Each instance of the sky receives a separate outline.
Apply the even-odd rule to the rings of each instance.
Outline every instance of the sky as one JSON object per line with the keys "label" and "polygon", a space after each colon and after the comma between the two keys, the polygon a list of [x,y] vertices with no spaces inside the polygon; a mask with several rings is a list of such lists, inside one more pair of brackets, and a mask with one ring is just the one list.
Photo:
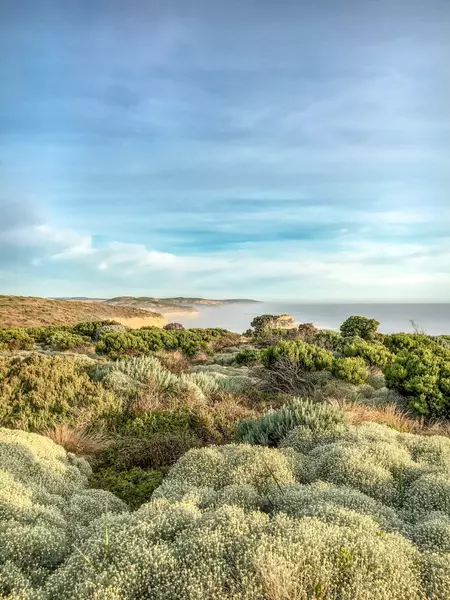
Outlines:
{"label": "sky", "polygon": [[450,2],[446,0],[163,0],[2,0],[0,12],[0,294],[109,297],[118,295],[248,297],[264,300],[450,302]]}

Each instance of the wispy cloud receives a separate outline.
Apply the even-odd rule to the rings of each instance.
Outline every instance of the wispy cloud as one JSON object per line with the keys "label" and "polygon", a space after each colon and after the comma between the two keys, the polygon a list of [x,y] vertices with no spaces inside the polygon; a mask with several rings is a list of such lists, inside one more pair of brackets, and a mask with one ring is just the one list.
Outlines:
{"label": "wispy cloud", "polygon": [[450,82],[446,61],[449,51],[450,8],[446,0],[388,2],[307,3],[285,2],[282,7],[254,1],[220,4],[201,1],[131,2],[124,4],[115,0],[61,6],[55,0],[18,2],[0,7],[0,78],[5,84],[0,91],[0,181],[5,194],[0,200],[0,263],[2,291],[23,291],[59,294],[62,287],[72,294],[151,293],[247,294],[270,298],[447,299],[449,294]]}

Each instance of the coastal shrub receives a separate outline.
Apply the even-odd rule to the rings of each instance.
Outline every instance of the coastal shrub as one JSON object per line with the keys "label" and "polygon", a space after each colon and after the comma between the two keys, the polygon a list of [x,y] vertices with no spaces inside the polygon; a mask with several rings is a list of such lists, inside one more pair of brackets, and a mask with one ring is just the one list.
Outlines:
{"label": "coastal shrub", "polygon": [[18,428],[30,431],[41,431],[58,424],[77,425],[99,421],[122,410],[122,401],[113,391],[105,389],[101,382],[93,381],[90,376],[92,362],[88,359],[57,356],[45,356],[34,354],[26,358],[0,359],[0,422],[3,426]]}
{"label": "coastal shrub", "polygon": [[366,340],[370,340],[374,338],[380,324],[376,319],[374,319],[362,316],[351,316],[343,322],[340,328],[342,335],[347,336],[357,336]]}
{"label": "coastal shrub", "polygon": [[248,419],[241,422],[236,429],[236,439],[246,443],[268,446],[277,446],[284,437],[292,430],[300,426],[313,432],[339,425],[345,422],[345,416],[342,411],[325,403],[316,403],[308,399],[294,399],[293,403],[285,405],[277,411],[271,411],[256,419]]}
{"label": "coastal shrub", "polygon": [[333,351],[337,350],[341,347],[343,335],[338,331],[323,329],[314,334],[308,341],[312,344],[318,346],[327,350]]}
{"label": "coastal shrub", "polygon": [[393,360],[394,356],[383,344],[374,341],[369,342],[359,337],[350,337],[348,338],[344,338],[344,342],[342,345],[342,353],[347,357],[361,357],[370,366],[382,369]]}
{"label": "coastal shrub", "polygon": [[2,351],[11,352],[19,350],[24,350],[32,348],[34,343],[34,340],[24,328],[16,327],[6,328],[0,329],[0,352]]}
{"label": "coastal shrub", "polygon": [[122,500],[132,508],[137,508],[145,502],[149,501],[154,491],[161,483],[163,479],[163,474],[159,471],[145,469],[135,466],[127,470],[118,470],[112,466],[97,470],[91,479],[91,486],[109,491]]}
{"label": "coastal shrub", "polygon": [[172,351],[179,350],[191,358],[200,351],[211,353],[213,348],[218,349],[221,342],[230,345],[236,341],[236,334],[232,334],[226,330],[220,328],[210,329],[195,328],[182,330],[167,330],[156,327],[144,327],[140,329],[123,332],[107,332],[102,335],[96,346],[97,353],[106,355],[113,359],[125,356],[137,356],[167,350]]}
{"label": "coastal shrub", "polygon": [[255,348],[247,348],[242,350],[235,356],[234,361],[239,365],[249,365],[257,363],[260,359],[261,351]]}
{"label": "coastal shrub", "polygon": [[[153,474],[139,470],[123,475],[106,472],[105,485],[117,486],[132,503],[151,495],[151,500],[131,513],[125,503],[103,489],[86,489],[90,468],[86,462],[69,455],[49,440],[32,434],[0,430],[0,529],[2,536],[0,551],[0,591],[9,599],[68,600],[231,600],[449,600],[450,567],[448,534],[450,518],[449,439],[400,433],[388,427],[367,422],[357,427],[330,422],[330,428],[315,429],[315,439],[298,450],[286,444],[280,449],[244,444],[235,444],[191,450],[180,458],[160,485],[151,492]],[[301,426],[287,435],[292,442],[305,440]]]}
{"label": "coastal shrub", "polygon": [[80,335],[88,337],[92,340],[95,340],[99,331],[100,330],[106,327],[116,326],[123,327],[117,321],[111,320],[102,320],[98,321],[81,322],[72,327],[73,333]]}
{"label": "coastal shrub", "polygon": [[337,378],[355,385],[360,385],[366,383],[368,376],[368,369],[364,360],[359,357],[354,358],[335,358],[331,370],[334,376]]}
{"label": "coastal shrub", "polygon": [[0,546],[0,591],[8,597],[20,597],[23,590],[28,590],[30,598],[40,598],[39,589],[52,571],[56,569],[73,550],[73,546],[80,538],[88,525],[105,512],[106,506],[110,516],[127,510],[126,505],[113,495],[101,490],[90,490],[86,489],[91,470],[89,464],[82,459],[66,453],[62,447],[39,435],[0,428],[0,529],[2,542]]}
{"label": "coastal shrub", "polygon": [[333,354],[325,349],[309,344],[301,340],[295,341],[283,341],[262,351],[261,356],[262,363],[266,368],[270,368],[274,366],[279,359],[287,359],[296,364],[300,368],[308,371],[312,371],[326,369],[330,369],[333,363]]}
{"label": "coastal shrub", "polygon": [[439,351],[427,345],[412,346],[409,350],[401,350],[396,356],[394,361],[384,369],[384,373],[387,387],[396,390],[408,398],[411,407],[418,413],[427,417],[450,418],[450,352],[438,345]]}
{"label": "coastal shrub", "polygon": [[47,336],[45,340],[45,344],[58,351],[65,351],[73,349],[87,349],[92,343],[90,338],[86,336],[83,336],[66,331],[58,331],[60,332],[55,332]]}

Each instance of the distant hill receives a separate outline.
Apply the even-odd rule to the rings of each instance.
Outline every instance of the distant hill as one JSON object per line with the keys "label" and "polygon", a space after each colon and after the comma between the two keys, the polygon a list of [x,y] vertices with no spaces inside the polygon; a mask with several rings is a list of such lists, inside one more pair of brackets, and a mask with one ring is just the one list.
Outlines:
{"label": "distant hill", "polygon": [[161,314],[147,310],[143,310],[130,306],[113,305],[100,301],[49,299],[34,297],[12,296],[0,296],[0,327],[17,326],[64,325],[71,325],[82,321],[103,320],[113,320],[134,328],[153,325],[162,326],[167,323],[167,319]]}
{"label": "distant hill", "polygon": [[121,296],[104,301],[107,305],[128,306],[148,310],[156,310],[164,314],[197,313],[196,305],[220,306],[225,304],[242,303],[253,303],[258,301],[247,299],[222,299],[218,300],[212,299],[179,297],[167,298],[143,297]]}

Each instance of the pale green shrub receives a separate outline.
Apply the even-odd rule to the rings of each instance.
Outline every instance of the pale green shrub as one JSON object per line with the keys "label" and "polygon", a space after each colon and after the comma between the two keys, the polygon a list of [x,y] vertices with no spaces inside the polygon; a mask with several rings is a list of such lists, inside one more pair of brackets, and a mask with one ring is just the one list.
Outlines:
{"label": "pale green shrub", "polygon": [[325,403],[316,403],[308,399],[294,399],[292,403],[285,405],[277,411],[270,411],[258,419],[250,419],[242,421],[237,427],[236,436],[238,440],[247,443],[271,446],[277,445],[291,430],[299,426],[307,428],[312,432],[318,432],[345,422],[345,416],[342,411]]}

